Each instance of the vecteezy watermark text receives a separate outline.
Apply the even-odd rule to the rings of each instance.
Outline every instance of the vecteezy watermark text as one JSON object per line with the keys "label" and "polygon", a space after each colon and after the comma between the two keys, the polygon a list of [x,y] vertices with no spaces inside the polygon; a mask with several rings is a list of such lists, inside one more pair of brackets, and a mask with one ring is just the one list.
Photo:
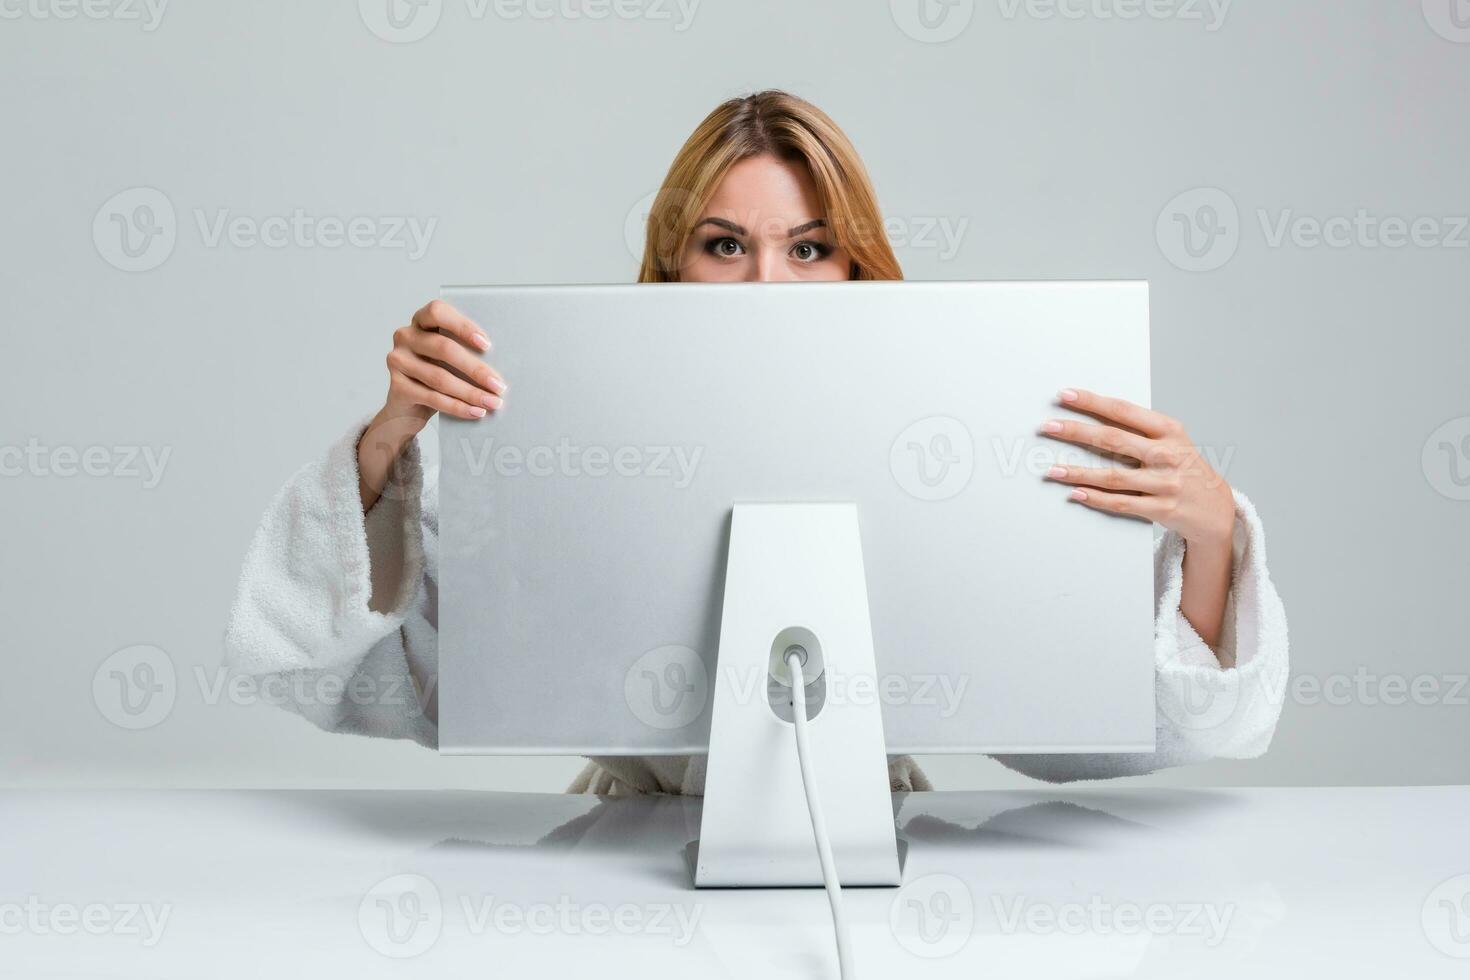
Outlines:
{"label": "vecteezy watermark text", "polygon": [[170,0],[0,0],[0,20],[70,21],[80,19],[99,21],[107,20],[125,23],[138,23],[143,31],[151,33],[159,27]]}
{"label": "vecteezy watermark text", "polygon": [[[1262,241],[1268,249],[1393,251],[1402,250],[1470,250],[1470,214],[1432,214],[1398,215],[1361,207],[1333,214],[1307,214],[1290,207],[1260,208],[1253,213]],[[1156,240],[1162,254],[1176,267],[1189,272],[1209,272],[1221,268],[1233,258],[1243,242],[1249,221],[1243,218],[1233,197],[1218,187],[1198,187],[1177,195],[1164,206],[1156,221]]]}
{"label": "vecteezy watermark text", "polygon": [[1094,894],[1086,901],[1055,902],[1030,900],[1025,896],[1004,897],[997,895],[991,897],[992,911],[1003,934],[1026,933],[1036,935],[1163,935],[1201,938],[1207,947],[1219,946],[1226,938],[1237,908],[1233,903],[1219,904],[1204,902],[1173,903],[1165,902],[1143,903],[1111,900]]}
{"label": "vecteezy watermark text", "polygon": [[138,938],[141,945],[147,948],[155,947],[162,938],[173,909],[171,904],[157,905],[131,902],[115,903],[92,902],[83,904],[68,902],[46,902],[33,893],[22,902],[0,902],[0,935],[72,936],[81,933],[97,936],[109,935]]}
{"label": "vecteezy watermark text", "polygon": [[[190,211],[200,245],[207,249],[336,250],[340,249],[400,251],[411,261],[418,261],[429,251],[439,218],[399,214],[360,214],[346,217],[330,214],[315,214],[299,207],[268,215],[239,213],[229,208],[194,208]],[[145,272],[159,267],[172,255],[180,235],[180,222],[170,197],[153,187],[133,187],[112,196],[95,213],[92,230],[94,246],[105,261],[124,272]]]}
{"label": "vecteezy watermark text", "polygon": [[[701,0],[463,0],[464,16],[474,23],[492,18],[503,22],[528,21],[633,21],[670,24],[675,33],[685,32],[692,24]],[[427,37],[438,27],[445,8],[445,0],[358,0],[359,15],[369,31],[384,41],[396,44],[414,43]]]}
{"label": "vecteezy watermark text", "polygon": [[1205,31],[1213,33],[1222,27],[1234,0],[995,0],[1005,20],[1015,20],[1023,16],[1035,20],[1067,20],[1126,21],[1147,20],[1193,22],[1202,24]]}
{"label": "vecteezy watermark text", "polygon": [[434,216],[424,220],[414,216],[400,215],[341,217],[332,215],[316,216],[297,207],[287,214],[263,217],[236,214],[227,209],[195,209],[193,213],[202,243],[208,248],[218,248],[223,242],[242,249],[262,245],[268,248],[336,249],[340,248],[397,250],[404,251],[410,261],[416,261],[426,254],[438,221]]}
{"label": "vecteezy watermark text", "polygon": [[669,480],[675,489],[685,489],[692,483],[704,453],[702,446],[664,445],[582,446],[563,436],[555,445],[522,446],[496,443],[493,437],[476,446],[462,441],[465,462],[471,475],[480,477],[491,471],[503,478],[531,477],[536,478],[560,477],[602,479],[611,478]]}
{"label": "vecteezy watermark text", "polygon": [[161,482],[173,448],[131,445],[47,446],[33,436],[23,445],[0,445],[0,477],[71,478],[76,476],[140,480],[143,489],[154,489]]}
{"label": "vecteezy watermark text", "polygon": [[[1143,20],[1201,24],[1208,33],[1217,32],[1223,25],[1234,0],[994,0],[995,9],[1004,20],[1128,22]],[[896,26],[911,38],[926,43],[943,43],[957,37],[966,30],[974,16],[978,0],[890,0],[890,11]]]}
{"label": "vecteezy watermark text", "polygon": [[701,903],[582,902],[564,893],[550,900],[524,901],[493,895],[461,894],[455,904],[446,903],[434,881],[420,874],[404,873],[381,880],[366,892],[358,907],[358,928],[369,946],[384,956],[400,959],[418,956],[432,947],[443,933],[450,910],[458,909],[460,920],[454,934],[471,937],[536,935],[585,936],[623,935],[663,938],[679,949],[692,942],[704,909]]}
{"label": "vecteezy watermark text", "polygon": [[[934,709],[938,716],[946,719],[954,716],[961,706],[972,678],[967,674],[951,675],[943,673],[881,674],[849,673],[828,667],[820,676],[824,686],[823,705],[840,706],[844,705],[867,706],[878,704],[891,707],[910,706]],[[771,681],[764,666],[746,668],[728,667],[721,671],[730,687],[734,701],[740,704],[750,704],[764,697]]]}
{"label": "vecteezy watermark text", "polygon": [[378,673],[361,669],[349,675],[323,669],[252,675],[233,671],[227,667],[195,665],[191,672],[181,672],[171,655],[156,646],[146,644],[127,647],[108,656],[95,670],[92,685],[93,702],[103,718],[120,728],[134,732],[153,728],[168,720],[182,694],[207,707],[263,705],[381,710],[396,715],[418,715],[436,690],[438,673],[415,679],[404,670],[387,669]]}

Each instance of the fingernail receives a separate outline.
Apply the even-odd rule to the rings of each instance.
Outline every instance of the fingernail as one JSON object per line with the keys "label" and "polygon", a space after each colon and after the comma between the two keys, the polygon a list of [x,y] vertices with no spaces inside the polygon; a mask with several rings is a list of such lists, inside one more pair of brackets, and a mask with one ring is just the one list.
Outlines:
{"label": "fingernail", "polygon": [[488,350],[491,346],[488,337],[481,333],[476,333],[474,336],[474,341],[477,347],[483,351]]}
{"label": "fingernail", "polygon": [[1080,488],[1074,488],[1069,495],[1071,500],[1084,501],[1088,499],[1088,495],[1086,491]]}
{"label": "fingernail", "polygon": [[1061,422],[1053,420],[1044,423],[1041,427],[1041,431],[1047,433],[1057,433],[1062,431],[1063,427]]}
{"label": "fingernail", "polygon": [[491,391],[498,395],[504,395],[506,388],[506,383],[501,379],[490,375],[486,380],[485,384]]}
{"label": "fingernail", "polygon": [[1066,468],[1061,466],[1053,466],[1047,471],[1047,476],[1054,479],[1064,478],[1067,474]]}
{"label": "fingernail", "polygon": [[1067,403],[1075,401],[1079,398],[1079,394],[1075,389],[1065,388],[1059,391],[1059,397],[1062,402]]}
{"label": "fingernail", "polygon": [[492,410],[500,408],[502,404],[502,400],[495,395],[486,395],[481,398],[481,403],[487,408]]}
{"label": "fingernail", "polygon": [[478,407],[471,407],[470,413],[473,417],[478,418],[484,417],[486,413],[486,409]]}

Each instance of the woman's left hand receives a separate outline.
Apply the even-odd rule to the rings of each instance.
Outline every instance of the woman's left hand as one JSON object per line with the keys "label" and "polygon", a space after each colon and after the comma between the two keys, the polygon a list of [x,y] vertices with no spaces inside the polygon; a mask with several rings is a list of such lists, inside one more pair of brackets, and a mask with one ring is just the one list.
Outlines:
{"label": "woman's left hand", "polygon": [[1075,486],[1071,498],[1097,510],[1152,520],[1181,535],[1187,542],[1205,547],[1228,547],[1234,524],[1234,499],[1228,483],[1201,457],[1179,420],[1121,399],[1106,397],[1081,389],[1065,389],[1058,395],[1062,404],[1110,424],[1099,424],[1073,419],[1050,420],[1041,426],[1042,434],[1140,464],[1093,468],[1057,465],[1048,472],[1049,479]]}

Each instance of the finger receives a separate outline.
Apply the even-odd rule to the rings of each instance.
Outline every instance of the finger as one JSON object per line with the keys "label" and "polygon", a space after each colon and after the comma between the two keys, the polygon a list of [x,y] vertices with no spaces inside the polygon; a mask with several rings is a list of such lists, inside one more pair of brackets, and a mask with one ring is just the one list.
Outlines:
{"label": "finger", "polygon": [[421,357],[436,361],[483,388],[503,395],[506,387],[503,377],[490,365],[481,360],[479,356],[466,349],[459,341],[448,335],[421,331],[408,331],[407,343],[411,351]]}
{"label": "finger", "polygon": [[1156,437],[1171,433],[1177,426],[1176,420],[1162,413],[1138,405],[1123,399],[1099,395],[1084,389],[1063,389],[1058,396],[1062,404],[1102,419],[1115,422],[1148,436]]}
{"label": "finger", "polygon": [[1077,487],[1072,490],[1069,499],[1095,510],[1151,521],[1159,521],[1165,514],[1165,505],[1158,497],[1110,492],[1096,489]]}
{"label": "finger", "polygon": [[404,375],[400,381],[405,394],[416,403],[424,405],[441,413],[469,420],[483,418],[487,413],[487,409],[481,406],[468,404],[458,399],[432,389]]}
{"label": "finger", "polygon": [[491,345],[488,338],[478,325],[446,302],[437,299],[430,302],[414,314],[412,323],[421,330],[440,330],[457,338],[466,345],[483,352],[489,349]]}
{"label": "finger", "polygon": [[423,359],[410,355],[403,360],[400,368],[405,375],[434,390],[470,405],[478,405],[492,411],[501,408],[503,403],[503,391],[483,390],[438,365]]}
{"label": "finger", "polygon": [[1041,428],[1042,434],[1061,440],[1089,447],[1118,456],[1132,457],[1141,461],[1145,460],[1152,442],[1148,439],[1115,427],[1082,422],[1071,419],[1047,421]]}
{"label": "finger", "polygon": [[1159,474],[1145,469],[1126,467],[1108,467],[1096,468],[1056,465],[1047,472],[1048,479],[1063,483],[1107,490],[1157,494],[1169,489],[1169,481]]}

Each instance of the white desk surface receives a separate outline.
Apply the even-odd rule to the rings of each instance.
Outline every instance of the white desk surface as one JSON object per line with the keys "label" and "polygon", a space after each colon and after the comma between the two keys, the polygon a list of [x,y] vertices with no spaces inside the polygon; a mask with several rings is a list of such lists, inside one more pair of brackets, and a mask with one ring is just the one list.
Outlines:
{"label": "white desk surface", "polygon": [[[570,796],[451,792],[231,791],[16,791],[0,794],[0,975],[22,977],[272,978],[697,976],[702,977],[836,977],[827,901],[820,890],[695,891],[690,884],[682,846],[697,833],[699,801],[676,798],[609,800]],[[1284,977],[1470,977],[1470,788],[1143,790],[1095,786],[1082,789],[914,794],[895,798],[900,832],[910,842],[904,887],[846,891],[855,952],[864,977]]]}

